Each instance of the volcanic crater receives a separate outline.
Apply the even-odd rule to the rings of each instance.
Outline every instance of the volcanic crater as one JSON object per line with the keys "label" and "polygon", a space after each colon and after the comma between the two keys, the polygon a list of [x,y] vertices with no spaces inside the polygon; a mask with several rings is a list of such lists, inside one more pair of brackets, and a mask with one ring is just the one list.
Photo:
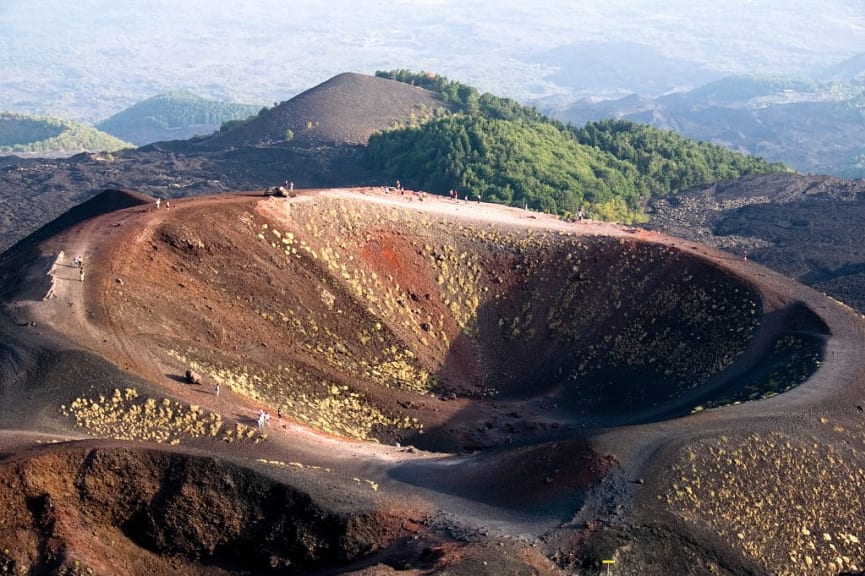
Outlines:
{"label": "volcanic crater", "polygon": [[[115,278],[90,312],[96,329],[118,333],[128,350],[149,350],[169,375],[180,375],[187,365],[227,388],[329,434],[359,439],[406,443],[428,450],[463,453],[519,439],[563,434],[567,429],[625,424],[687,414],[702,405],[741,400],[725,386],[727,372],[757,371],[770,354],[797,349],[807,366],[797,381],[805,380],[823,355],[819,336],[804,341],[790,324],[797,318],[817,317],[806,308],[772,310],[773,320],[766,324],[763,298],[749,282],[689,251],[622,235],[588,235],[576,228],[552,230],[517,225],[491,226],[479,220],[486,207],[468,203],[450,207],[470,214],[466,220],[419,209],[407,211],[397,203],[442,203],[441,199],[422,195],[371,197],[366,201],[332,195],[298,198],[224,202],[219,206],[179,206],[130,236],[127,228],[105,253],[92,258],[94,273]],[[778,391],[766,380],[754,382],[749,398]],[[771,384],[790,387],[795,381]],[[825,327],[810,332],[826,335]]]}
{"label": "volcanic crater", "polygon": [[[132,444],[110,444],[75,453],[76,487],[65,491],[45,480],[10,507],[21,518],[45,518],[47,497],[80,510],[91,475],[94,461],[131,459],[109,473],[128,468],[152,488],[133,490],[115,519],[88,517],[75,521],[88,526],[114,525],[112,535],[158,555],[175,556],[200,572],[236,569],[243,543],[266,530],[290,531],[285,519],[264,511],[269,505],[251,492],[231,500],[237,482],[205,480],[208,475],[232,479],[250,466],[270,482],[285,482],[323,504],[304,504],[312,519],[298,521],[308,533],[281,538],[287,549],[262,550],[255,569],[279,571],[352,564],[364,555],[381,552],[412,533],[428,546],[403,553],[398,560],[440,569],[447,546],[435,527],[435,510],[459,509],[466,515],[457,522],[498,523],[503,531],[518,517],[516,534],[540,522],[547,528],[569,520],[622,462],[592,441],[601,430],[644,426],[786,392],[807,381],[823,364],[832,330],[815,308],[759,279],[767,270],[745,275],[739,258],[649,232],[591,222],[568,223],[540,214],[410,192],[376,189],[302,191],[293,198],[264,197],[258,192],[183,200],[158,208],[145,196],[114,190],[91,200],[78,216],[52,225],[4,255],[4,291],[18,330],[46,330],[40,337],[73,342],[80,372],[57,374],[56,366],[33,369],[24,387],[54,391],[34,430],[84,442],[87,437],[173,445],[158,458]],[[17,537],[18,548],[3,553],[7,565],[71,566],[70,557],[91,563],[108,552],[85,546],[69,532],[56,536]],[[222,521],[192,516],[191,527],[165,510],[182,503],[173,493],[186,493],[196,506],[218,502]],[[33,405],[25,401],[3,408],[6,421],[24,422]],[[208,533],[228,523],[233,511],[243,520],[229,539]],[[41,341],[33,334],[3,354],[8,359]],[[4,474],[21,477],[20,463],[5,461]],[[261,409],[272,416],[262,430],[255,421]],[[184,382],[187,369],[201,375],[202,384]],[[332,523],[316,506],[338,509]],[[81,255],[87,277],[70,260]],[[349,493],[364,489],[370,491],[356,501]]]}

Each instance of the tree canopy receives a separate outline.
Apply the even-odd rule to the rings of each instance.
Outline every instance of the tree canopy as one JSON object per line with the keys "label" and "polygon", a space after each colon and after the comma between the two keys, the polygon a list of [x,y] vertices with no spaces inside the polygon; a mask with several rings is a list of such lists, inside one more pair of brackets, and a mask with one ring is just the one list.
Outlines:
{"label": "tree canopy", "polygon": [[708,183],[760,173],[785,170],[784,166],[738,153],[716,145],[691,140],[676,134],[633,122],[613,120],[589,123],[581,128],[565,125],[515,101],[486,94],[439,76],[401,70],[376,74],[436,91],[445,101],[457,104],[459,112],[416,126],[391,130],[372,136],[367,151],[373,166],[411,186],[444,195],[453,188],[463,195],[567,216],[582,208],[590,211],[592,217],[633,223],[644,218],[641,208],[644,200],[651,196],[672,194]]}

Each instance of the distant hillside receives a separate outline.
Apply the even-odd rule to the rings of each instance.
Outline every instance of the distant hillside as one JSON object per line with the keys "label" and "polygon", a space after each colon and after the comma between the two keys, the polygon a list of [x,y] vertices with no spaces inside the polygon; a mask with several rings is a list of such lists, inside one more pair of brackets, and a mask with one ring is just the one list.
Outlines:
{"label": "distant hillside", "polygon": [[9,154],[55,156],[69,155],[85,151],[104,151],[111,152],[134,146],[120,139],[89,126],[59,119],[44,117],[32,117],[3,111],[0,115],[0,154]]}
{"label": "distant hillside", "polygon": [[262,106],[224,102],[199,97],[189,93],[182,92],[158,95],[137,104],[97,124],[98,129],[140,146],[154,142],[187,139],[197,136],[209,135],[217,131],[227,122],[247,119],[257,114]]}
{"label": "distant hillside", "polygon": [[[743,105],[741,106],[790,102],[795,101],[817,99],[820,92],[823,88],[818,82],[799,79],[769,76],[736,76],[727,77],[711,82],[685,93],[690,98],[703,100],[708,103],[725,106]],[[676,100],[678,95],[660,98],[661,101]]]}
{"label": "distant hillside", "polygon": [[852,79],[860,80],[865,79],[865,52],[862,52],[842,62],[825,69],[821,75],[822,78],[828,81],[848,81]]}
{"label": "distant hillside", "polygon": [[578,125],[591,121],[613,118],[630,120],[677,132],[687,137],[717,144],[730,149],[764,157],[770,161],[781,162],[800,172],[850,177],[865,177],[862,158],[865,150],[865,83],[857,80],[847,84],[835,82],[818,82],[795,79],[747,77],[731,77],[708,84],[689,92],[672,94],[656,98],[648,98],[632,95],[622,99],[609,101],[583,100],[560,112],[551,112],[560,120]]}
{"label": "distant hillside", "polygon": [[644,94],[657,95],[680,89],[683,85],[692,86],[718,78],[721,74],[716,67],[702,65],[689,58],[670,54],[669,50],[633,41],[579,41],[536,52],[530,57],[530,61],[548,67],[553,71],[546,79],[580,94],[619,95],[634,91]]}
{"label": "distant hillside", "polygon": [[354,73],[343,73],[265,112],[249,122],[206,139],[203,144],[208,147],[224,148],[262,145],[288,141],[300,144],[366,144],[371,134],[385,129],[416,124],[445,112],[451,107],[428,90],[387,79]]}

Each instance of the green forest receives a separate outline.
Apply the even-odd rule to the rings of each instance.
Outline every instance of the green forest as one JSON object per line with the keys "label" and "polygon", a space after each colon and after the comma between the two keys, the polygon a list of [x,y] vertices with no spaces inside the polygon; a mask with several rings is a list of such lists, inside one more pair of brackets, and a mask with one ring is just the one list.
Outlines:
{"label": "green forest", "polygon": [[55,118],[31,117],[3,111],[0,115],[0,152],[9,154],[54,153],[58,151],[114,151],[135,146],[89,126]]}
{"label": "green forest", "polygon": [[785,166],[734,152],[716,145],[691,140],[676,134],[628,121],[611,120],[587,123],[583,128],[564,124],[512,100],[479,93],[476,89],[442,77],[402,70],[376,73],[380,76],[412,84],[437,92],[443,100],[457,105],[459,112],[420,125],[391,130],[373,135],[367,149],[371,165],[413,188],[444,194],[453,189],[462,195],[570,217],[582,208],[593,218],[631,223],[644,221],[643,204],[648,197],[673,194],[719,180],[733,179],[761,173],[787,170]]}

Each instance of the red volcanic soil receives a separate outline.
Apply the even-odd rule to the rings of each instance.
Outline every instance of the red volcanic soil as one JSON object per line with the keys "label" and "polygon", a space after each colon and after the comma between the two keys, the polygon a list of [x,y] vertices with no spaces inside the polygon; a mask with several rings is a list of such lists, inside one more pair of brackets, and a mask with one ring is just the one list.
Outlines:
{"label": "red volcanic soil", "polygon": [[[294,199],[243,193],[154,204],[146,195],[106,191],[3,255],[1,292],[6,302],[0,360],[2,434],[0,564],[9,573],[196,573],[519,574],[597,573],[609,558],[625,573],[810,573],[859,568],[854,543],[864,538],[860,506],[785,506],[844,483],[844,473],[821,478],[807,466],[856,471],[861,463],[861,404],[863,333],[861,317],[846,307],[741,258],[658,234],[594,222],[568,223],[541,214],[408,192],[391,194],[378,189],[302,190]],[[754,515],[737,504],[748,489],[730,471],[749,462],[751,484],[768,500],[748,504],[769,511]],[[797,555],[812,533],[833,542],[839,558],[820,540],[808,554]],[[261,409],[272,416],[262,430],[256,422]],[[768,445],[775,460],[755,460]],[[772,486],[777,475],[800,480]],[[197,384],[185,381],[188,369],[201,377]],[[71,260],[82,256],[84,277]],[[796,569],[780,568],[796,556]]]}

